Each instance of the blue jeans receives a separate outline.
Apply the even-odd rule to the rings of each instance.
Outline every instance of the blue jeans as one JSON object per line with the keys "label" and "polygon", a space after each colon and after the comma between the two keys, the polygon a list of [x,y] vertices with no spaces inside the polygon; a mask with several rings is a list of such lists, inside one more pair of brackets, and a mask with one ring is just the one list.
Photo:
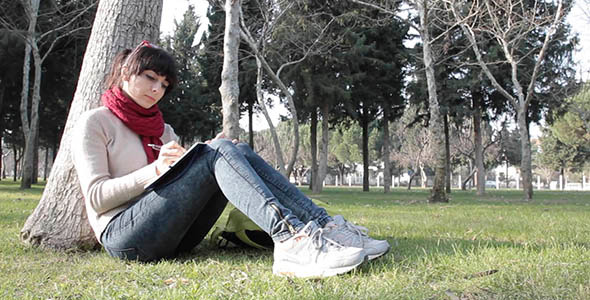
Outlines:
{"label": "blue jeans", "polygon": [[243,143],[235,145],[230,140],[220,139],[209,144],[189,160],[171,180],[138,196],[128,208],[114,217],[101,235],[101,242],[106,250],[111,256],[132,260],[149,261],[173,257],[190,250],[203,240],[223,211],[228,200],[272,237],[275,242],[285,240],[304,227],[306,223],[313,220],[322,226],[332,220],[324,209],[316,205],[285,178]]}

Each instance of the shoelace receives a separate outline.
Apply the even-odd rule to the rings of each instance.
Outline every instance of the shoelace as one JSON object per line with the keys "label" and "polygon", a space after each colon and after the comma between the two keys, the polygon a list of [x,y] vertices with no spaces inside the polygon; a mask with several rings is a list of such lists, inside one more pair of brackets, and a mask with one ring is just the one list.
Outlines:
{"label": "shoelace", "polygon": [[365,237],[368,237],[368,230],[366,227],[355,225],[345,220],[343,226],[345,230],[344,231],[353,236],[358,237],[359,240],[361,244],[361,247],[364,247],[365,241]]}
{"label": "shoelace", "polygon": [[344,224],[346,228],[356,233],[361,237],[366,236],[368,236],[368,228],[358,225],[353,224],[347,221],[346,220]]}
{"label": "shoelace", "polygon": [[335,241],[324,236],[324,229],[322,228],[317,228],[310,236],[311,241],[312,239],[312,243],[316,249],[321,249],[328,241],[328,245],[333,245],[340,248],[343,247],[341,244]]}

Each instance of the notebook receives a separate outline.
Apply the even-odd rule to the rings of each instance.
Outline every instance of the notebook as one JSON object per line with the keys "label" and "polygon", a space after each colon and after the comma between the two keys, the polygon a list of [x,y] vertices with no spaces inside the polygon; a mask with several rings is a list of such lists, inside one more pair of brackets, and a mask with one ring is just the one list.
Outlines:
{"label": "notebook", "polygon": [[176,161],[164,172],[152,181],[144,186],[146,190],[155,188],[157,186],[166,182],[174,177],[174,175],[178,173],[178,171],[182,170],[192,157],[198,153],[206,144],[201,142],[199,142],[194,144]]}

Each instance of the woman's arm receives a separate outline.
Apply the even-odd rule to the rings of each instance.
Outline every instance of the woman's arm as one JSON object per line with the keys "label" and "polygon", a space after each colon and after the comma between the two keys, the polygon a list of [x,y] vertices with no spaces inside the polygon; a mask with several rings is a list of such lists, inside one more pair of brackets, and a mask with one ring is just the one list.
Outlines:
{"label": "woman's arm", "polygon": [[[125,158],[117,162],[109,162],[109,158],[115,155],[108,153],[109,149],[117,151],[121,154],[130,156],[128,161],[133,161],[133,155],[137,156],[137,153],[130,153],[126,147],[131,141],[116,141],[112,139],[117,135],[116,131],[120,129],[113,125],[109,119],[99,113],[90,113],[82,116],[76,127],[72,142],[72,153],[75,167],[79,178],[82,191],[86,200],[95,211],[100,214],[122,205],[140,194],[144,191],[144,185],[157,176],[155,163],[146,165],[134,164],[127,165]],[[113,175],[113,170],[125,175],[117,177]]]}

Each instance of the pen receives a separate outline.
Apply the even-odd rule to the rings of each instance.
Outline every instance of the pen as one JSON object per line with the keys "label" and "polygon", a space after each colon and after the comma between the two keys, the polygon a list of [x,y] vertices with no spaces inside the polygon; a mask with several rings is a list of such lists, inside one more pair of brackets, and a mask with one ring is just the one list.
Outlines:
{"label": "pen", "polygon": [[160,145],[152,144],[147,144],[148,147],[150,147],[155,150],[159,151],[161,150],[161,146]]}

